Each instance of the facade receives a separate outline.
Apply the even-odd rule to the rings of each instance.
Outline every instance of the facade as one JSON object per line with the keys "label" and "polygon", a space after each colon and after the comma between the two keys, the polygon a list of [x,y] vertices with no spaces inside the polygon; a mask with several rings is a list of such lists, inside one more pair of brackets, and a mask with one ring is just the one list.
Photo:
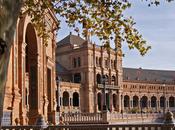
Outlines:
{"label": "facade", "polygon": [[3,124],[13,124],[11,125],[19,124],[23,125],[30,124],[34,124],[38,115],[41,114],[48,120],[49,116],[55,109],[55,102],[56,104],[55,95],[55,88],[56,84],[55,79],[55,62],[56,34],[55,30],[57,27],[57,20],[54,14],[51,10],[49,10],[45,17],[45,20],[47,24],[47,29],[51,30],[51,33],[49,33],[48,46],[43,43],[43,38],[37,36],[37,32],[35,28],[31,23],[31,19],[28,15],[24,15],[19,18],[16,26],[17,26],[14,39],[14,43],[11,49],[10,61],[9,63],[7,80],[6,87],[3,111],[5,116],[4,117]]}
{"label": "facade", "polygon": [[[152,70],[125,68],[122,67],[122,57],[117,54],[113,49],[107,50],[101,46],[98,46],[79,37],[71,34],[66,37],[57,43],[56,56],[57,72],[57,76],[60,76],[62,80],[60,84],[63,82],[67,84],[65,89],[64,85],[59,86],[60,90],[58,94],[59,96],[60,102],[68,102],[67,104],[59,103],[61,112],[69,112],[76,111],[87,112],[99,112],[103,110],[106,104],[108,111],[115,112],[154,112],[164,112],[168,110],[175,110],[175,71]],[[74,106],[73,102],[75,99],[72,95],[75,91],[78,95],[79,106]],[[68,96],[62,96],[65,92]],[[104,87],[104,82],[101,80],[105,80],[105,90]],[[77,87],[79,83],[79,92]],[[74,87],[74,82],[75,84],[76,87]],[[69,84],[71,84],[69,88]]]}

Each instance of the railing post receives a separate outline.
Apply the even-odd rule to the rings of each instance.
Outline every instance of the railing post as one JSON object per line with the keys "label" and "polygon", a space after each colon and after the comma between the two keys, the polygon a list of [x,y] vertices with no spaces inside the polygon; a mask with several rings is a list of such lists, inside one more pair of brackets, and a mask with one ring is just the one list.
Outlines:
{"label": "railing post", "polygon": [[173,130],[173,129],[175,126],[175,124],[173,120],[174,120],[173,115],[173,113],[169,111],[165,114],[164,121],[164,123],[163,130]]}
{"label": "railing post", "polygon": [[41,127],[41,129],[44,129],[48,127],[48,126],[45,121],[43,115],[39,114],[41,115],[38,115],[38,117],[36,121],[36,125]]}

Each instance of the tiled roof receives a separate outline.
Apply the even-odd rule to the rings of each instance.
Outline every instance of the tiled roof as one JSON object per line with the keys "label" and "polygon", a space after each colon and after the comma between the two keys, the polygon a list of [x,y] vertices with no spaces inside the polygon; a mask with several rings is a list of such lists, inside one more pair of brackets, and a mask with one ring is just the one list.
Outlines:
{"label": "tiled roof", "polygon": [[63,39],[57,43],[57,46],[65,45],[68,44],[77,45],[81,45],[87,40],[85,40],[78,36],[70,34],[70,35],[67,36]]}
{"label": "tiled roof", "polygon": [[152,82],[167,83],[175,83],[175,71],[161,70],[156,70],[144,69],[138,68],[140,69],[132,68],[123,68],[123,80],[126,81],[137,81]]}

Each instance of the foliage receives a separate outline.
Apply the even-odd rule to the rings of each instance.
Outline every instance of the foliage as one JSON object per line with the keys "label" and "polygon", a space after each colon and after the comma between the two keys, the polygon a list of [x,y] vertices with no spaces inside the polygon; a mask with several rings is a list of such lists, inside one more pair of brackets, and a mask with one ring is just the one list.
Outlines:
{"label": "foliage", "polygon": [[69,26],[74,28],[76,32],[79,31],[78,25],[82,25],[82,33],[86,38],[90,35],[96,35],[103,42],[105,47],[110,48],[110,42],[112,39],[115,43],[115,47],[116,51],[122,54],[121,47],[121,43],[125,40],[129,48],[131,49],[135,48],[139,50],[140,54],[143,55],[150,49],[150,46],[147,46],[145,41],[139,33],[137,29],[134,27],[135,23],[132,17],[124,17],[124,11],[132,6],[131,5],[130,1],[124,0],[119,1],[117,0],[62,0],[41,0],[37,1],[33,0],[26,0],[24,5],[25,13],[28,13],[32,18],[32,20],[39,33],[40,36],[46,37],[47,33],[45,25],[43,19],[49,8],[57,14],[65,18]]}
{"label": "foliage", "polygon": [[[32,20],[39,33],[38,34],[43,37],[46,38],[48,35],[43,19],[49,8],[57,14],[65,18],[69,26],[74,28],[78,33],[80,29],[78,25],[82,25],[82,33],[85,37],[89,37],[91,35],[95,35],[103,42],[105,47],[108,48],[110,47],[110,41],[113,40],[115,44],[115,50],[119,53],[117,54],[122,54],[121,48],[121,44],[125,41],[128,45],[129,49],[133,49],[135,48],[139,51],[141,55],[144,55],[151,47],[147,45],[145,40],[143,39],[141,34],[139,34],[138,30],[134,27],[135,23],[132,17],[125,17],[124,12],[127,9],[131,7],[131,3],[127,0],[37,0],[39,1],[33,0],[26,0],[24,5],[26,12],[33,18]],[[159,5],[161,1],[157,0],[145,0],[148,2],[148,6],[155,5]],[[165,0],[170,2],[174,0],[172,0]]]}

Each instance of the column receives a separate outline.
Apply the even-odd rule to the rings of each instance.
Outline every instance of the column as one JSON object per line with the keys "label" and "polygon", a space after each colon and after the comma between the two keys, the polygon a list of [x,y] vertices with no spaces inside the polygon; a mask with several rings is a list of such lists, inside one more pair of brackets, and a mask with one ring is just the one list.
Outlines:
{"label": "column", "polygon": [[148,100],[148,108],[151,108],[151,100]]}
{"label": "column", "polygon": [[130,108],[133,108],[133,100],[130,100]]}
{"label": "column", "polygon": [[157,105],[156,103],[157,109],[158,112],[160,109],[160,100],[157,100]]}
{"label": "column", "polygon": [[169,98],[167,101],[167,105],[166,110],[170,109],[169,108]]}
{"label": "column", "polygon": [[118,111],[120,113],[122,109],[121,97],[120,93],[117,93],[117,100],[116,98],[117,104],[116,103]]}

